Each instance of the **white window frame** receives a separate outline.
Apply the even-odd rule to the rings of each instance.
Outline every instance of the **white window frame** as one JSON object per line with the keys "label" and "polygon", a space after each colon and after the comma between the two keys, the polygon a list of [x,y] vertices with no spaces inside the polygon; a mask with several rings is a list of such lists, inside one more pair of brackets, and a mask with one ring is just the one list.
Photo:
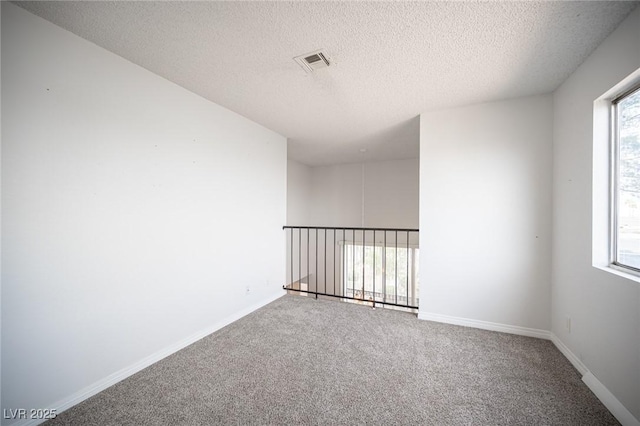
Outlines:
{"label": "white window frame", "polygon": [[617,266],[614,262],[614,251],[615,247],[612,241],[615,228],[613,204],[614,190],[614,157],[613,132],[615,128],[613,122],[614,115],[612,109],[613,101],[619,99],[623,94],[628,93],[640,86],[640,68],[638,68],[598,97],[593,100],[592,167],[592,200],[591,207],[592,215],[591,242],[592,266],[597,269],[640,284],[640,275],[630,269]]}
{"label": "white window frame", "polygon": [[610,211],[609,215],[610,219],[609,236],[609,263],[611,268],[637,276],[640,276],[640,268],[625,264],[619,261],[618,256],[618,242],[619,192],[620,152],[620,147],[618,119],[619,115],[618,110],[619,103],[630,96],[640,93],[640,84],[635,84],[632,88],[620,93],[611,101],[610,114],[610,194],[609,205]]}

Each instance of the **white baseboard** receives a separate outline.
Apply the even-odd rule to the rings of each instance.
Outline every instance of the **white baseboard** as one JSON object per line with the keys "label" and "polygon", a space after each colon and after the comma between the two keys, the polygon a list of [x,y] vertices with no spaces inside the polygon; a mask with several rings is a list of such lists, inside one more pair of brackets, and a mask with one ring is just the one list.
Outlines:
{"label": "white baseboard", "polygon": [[[283,290],[259,302],[229,316],[204,329],[145,358],[128,367],[124,368],[73,394],[50,406],[49,409],[55,409],[58,414],[72,407],[151,365],[226,326],[285,295],[285,291]],[[18,420],[10,425],[19,426],[34,426],[42,423],[46,420],[36,419]]]}
{"label": "white baseboard", "polygon": [[633,416],[633,415],[591,372],[587,372],[583,377],[582,380],[605,406],[623,426],[640,426],[640,421]]}
{"label": "white baseboard", "polygon": [[418,319],[463,326],[518,335],[551,340],[551,332],[546,330],[523,327],[465,318],[432,313],[419,312]]}
{"label": "white baseboard", "polygon": [[[553,333],[543,330],[477,320],[430,313],[419,313],[418,319],[488,330],[551,340],[560,351],[583,376],[582,380],[596,396],[623,426],[640,426],[640,421],[595,377],[572,351]],[[49,409],[56,409],[58,414],[153,364],[237,320],[287,294],[282,291],[249,307],[229,316],[207,328],[198,332],[123,369],[53,404]],[[34,420],[20,420],[11,424],[18,426],[34,426],[42,423],[46,420],[32,419]]]}
{"label": "white baseboard", "polygon": [[583,376],[590,372],[587,368],[577,356],[559,339],[556,335],[552,333],[551,339],[554,344],[557,348],[570,362],[577,370]]}
{"label": "white baseboard", "polygon": [[428,313],[422,312],[418,314],[418,319],[495,331],[540,338],[551,340],[561,353],[566,357],[582,376],[582,380],[603,404],[623,426],[640,426],[640,421],[634,417],[632,413],[595,377],[575,354],[553,333],[549,331],[509,325],[465,318],[449,316],[440,314]]}
{"label": "white baseboard", "polygon": [[552,333],[552,342],[582,375],[582,380],[603,404],[623,426],[640,426],[640,421],[634,417],[631,413],[588,369],[582,362],[556,335]]}

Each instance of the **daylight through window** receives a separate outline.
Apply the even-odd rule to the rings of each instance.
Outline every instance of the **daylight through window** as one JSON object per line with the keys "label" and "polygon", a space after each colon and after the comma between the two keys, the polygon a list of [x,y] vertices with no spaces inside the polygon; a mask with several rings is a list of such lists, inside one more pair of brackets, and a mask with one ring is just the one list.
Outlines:
{"label": "daylight through window", "polygon": [[624,95],[613,102],[614,122],[613,134],[614,138],[613,190],[612,229],[612,260],[615,265],[630,269],[640,273],[640,86],[633,91]]}
{"label": "daylight through window", "polygon": [[344,294],[349,297],[362,300],[413,306],[418,306],[419,300],[419,284],[418,280],[419,252],[418,247],[390,247],[345,243],[344,257],[343,262],[344,268],[343,272]]}

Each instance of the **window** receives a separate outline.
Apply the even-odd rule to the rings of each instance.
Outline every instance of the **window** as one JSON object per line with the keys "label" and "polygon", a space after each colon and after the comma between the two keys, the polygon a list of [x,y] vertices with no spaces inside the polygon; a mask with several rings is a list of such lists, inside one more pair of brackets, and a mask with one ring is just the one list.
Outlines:
{"label": "window", "polygon": [[343,271],[344,295],[356,299],[402,305],[417,306],[419,302],[419,285],[418,280],[419,248],[411,246],[399,247],[384,246],[347,242],[345,246],[343,262]]}
{"label": "window", "polygon": [[640,274],[640,86],[612,101],[612,132],[613,146],[612,189],[611,234],[612,239],[611,246],[612,264]]}

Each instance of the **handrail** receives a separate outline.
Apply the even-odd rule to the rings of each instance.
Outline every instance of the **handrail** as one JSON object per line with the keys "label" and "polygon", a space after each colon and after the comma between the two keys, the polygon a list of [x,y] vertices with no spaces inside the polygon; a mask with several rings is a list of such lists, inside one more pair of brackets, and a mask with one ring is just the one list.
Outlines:
{"label": "handrail", "polygon": [[372,303],[374,308],[377,304],[396,306],[412,309],[418,309],[418,249],[419,229],[407,228],[339,227],[319,226],[296,226],[286,225],[281,228],[285,231],[287,247],[287,285],[282,286],[285,290],[318,296],[326,296],[363,303]]}
{"label": "handrail", "polygon": [[369,231],[387,231],[392,232],[396,231],[401,232],[419,232],[419,229],[407,228],[382,228],[360,227],[340,227],[318,226],[298,226],[286,225],[281,228],[284,229],[307,229],[330,230],[346,230]]}

